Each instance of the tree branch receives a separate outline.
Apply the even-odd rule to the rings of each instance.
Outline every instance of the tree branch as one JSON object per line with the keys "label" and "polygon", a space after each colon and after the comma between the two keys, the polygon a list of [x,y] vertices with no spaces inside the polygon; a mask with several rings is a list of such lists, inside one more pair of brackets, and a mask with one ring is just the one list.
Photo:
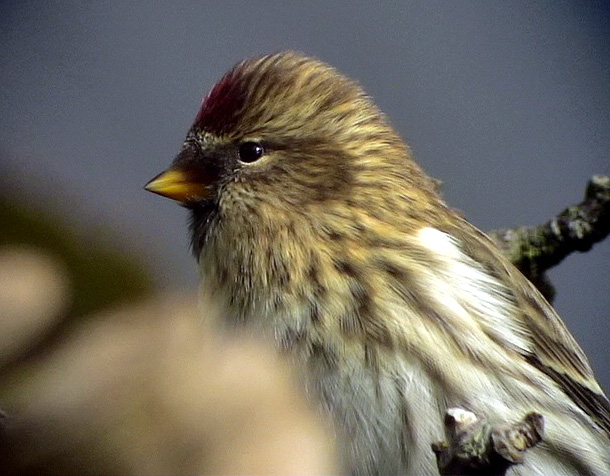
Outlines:
{"label": "tree branch", "polygon": [[554,298],[555,290],[544,272],[558,264],[566,257],[575,251],[586,252],[596,243],[604,239],[610,232],[610,176],[595,175],[589,180],[583,202],[566,209],[553,219],[543,225],[531,227],[518,227],[491,231],[488,234],[509,258],[538,288],[550,302]]}
{"label": "tree branch", "polygon": [[445,417],[445,425],[446,441],[432,444],[432,450],[436,453],[438,469],[441,475],[464,475],[473,476],[486,475],[503,476],[510,467],[523,462],[526,451],[535,446],[541,441],[544,433],[544,420],[541,414],[535,413],[529,413],[520,421],[513,423],[502,423],[493,425],[484,420],[478,419],[476,415],[471,412],[458,408],[452,408],[447,411]]}

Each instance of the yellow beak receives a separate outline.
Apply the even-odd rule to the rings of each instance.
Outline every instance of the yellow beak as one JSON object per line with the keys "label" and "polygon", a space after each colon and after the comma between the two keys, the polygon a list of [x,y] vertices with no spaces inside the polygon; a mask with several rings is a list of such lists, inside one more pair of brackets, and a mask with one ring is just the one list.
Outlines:
{"label": "yellow beak", "polygon": [[211,193],[211,187],[194,174],[184,170],[178,169],[168,169],[157,176],[145,185],[145,190],[152,192],[183,203],[195,202],[209,197]]}

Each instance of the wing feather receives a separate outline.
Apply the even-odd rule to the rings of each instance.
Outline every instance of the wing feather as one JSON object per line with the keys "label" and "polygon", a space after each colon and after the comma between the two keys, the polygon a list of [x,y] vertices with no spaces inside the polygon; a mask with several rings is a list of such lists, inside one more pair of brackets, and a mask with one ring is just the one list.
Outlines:
{"label": "wing feather", "polygon": [[535,287],[502,253],[488,237],[465,221],[461,221],[459,226],[448,227],[445,231],[458,240],[464,253],[484,267],[495,279],[500,281],[512,294],[520,313],[514,318],[519,321],[520,327],[526,330],[531,346],[529,350],[521,353],[525,361],[552,379],[572,401],[576,403],[590,418],[610,436],[610,403],[595,379],[592,369],[585,354],[552,307]]}

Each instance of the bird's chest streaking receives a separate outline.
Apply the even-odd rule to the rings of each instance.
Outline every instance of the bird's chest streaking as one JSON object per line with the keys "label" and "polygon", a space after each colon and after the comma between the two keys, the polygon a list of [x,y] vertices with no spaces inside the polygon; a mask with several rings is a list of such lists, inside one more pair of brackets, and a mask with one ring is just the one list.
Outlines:
{"label": "bird's chest streaking", "polygon": [[[201,253],[202,292],[221,309],[222,317],[231,325],[246,326],[270,338],[281,351],[288,354],[303,374],[307,393],[335,421],[341,444],[345,444],[349,466],[356,472],[396,474],[412,469],[415,475],[434,470],[434,457],[428,442],[442,439],[442,409],[438,405],[438,390],[418,358],[400,350],[391,318],[402,315],[406,305],[403,298],[383,282],[386,276],[378,276],[365,249],[340,236],[336,226],[329,227],[326,246],[310,246],[311,232],[296,222],[268,234],[263,226],[257,226],[256,235],[251,234],[246,223],[232,238],[211,235]],[[418,414],[431,420],[414,426],[411,421]],[[390,268],[381,252],[378,265]]]}
{"label": "bird's chest streaking", "polygon": [[[461,250],[459,240],[428,226],[414,233],[383,240],[371,232],[366,239],[352,240],[339,221],[315,225],[325,230],[325,245],[311,246],[313,230],[296,219],[280,229],[267,230],[262,225],[250,230],[246,219],[231,237],[223,235],[223,226],[234,226],[220,221],[208,238],[200,256],[203,294],[217,303],[227,324],[248,326],[271,339],[283,351],[288,353],[303,373],[308,395],[334,418],[354,473],[381,473],[434,474],[437,466],[429,444],[442,439],[443,414],[449,407],[460,407],[499,421],[520,417],[531,410],[549,408],[548,395],[553,395],[557,412],[579,413],[576,408],[548,377],[525,363],[516,366],[514,356],[528,351],[531,344],[516,318],[519,312],[513,293],[495,277]],[[561,465],[549,455],[533,453],[523,474],[535,474],[537,466],[562,474]],[[366,220],[356,218],[358,234],[366,230]]]}
{"label": "bird's chest streaking", "polygon": [[[308,394],[332,415],[342,433],[351,466],[361,472],[422,474],[435,471],[435,460],[429,444],[442,438],[443,414],[449,404],[474,408],[476,399],[500,402],[499,411],[503,408],[502,395],[487,388],[468,397],[458,381],[471,378],[478,387],[488,378],[481,365],[480,375],[474,377],[447,370],[446,353],[456,355],[455,343],[446,339],[447,334],[460,331],[477,349],[489,340],[480,329],[460,329],[460,318],[472,327],[468,313],[478,312],[488,319],[501,320],[500,312],[512,312],[507,297],[485,280],[490,278],[461,260],[449,237],[434,229],[382,239],[375,231],[372,222],[361,216],[351,216],[349,225],[338,218],[313,226],[295,216],[281,227],[266,226],[258,220],[255,227],[243,218],[239,224],[220,219],[210,232],[200,258],[203,293],[218,303],[226,322],[250,327],[269,337],[283,351],[289,353],[305,376]],[[460,283],[471,288],[472,297],[460,291]],[[508,367],[498,354],[494,367]],[[509,345],[517,346],[521,343],[515,336]],[[497,332],[501,333],[502,322],[496,322]],[[224,233],[227,229],[235,230],[229,236]],[[504,311],[490,312],[496,306]]]}

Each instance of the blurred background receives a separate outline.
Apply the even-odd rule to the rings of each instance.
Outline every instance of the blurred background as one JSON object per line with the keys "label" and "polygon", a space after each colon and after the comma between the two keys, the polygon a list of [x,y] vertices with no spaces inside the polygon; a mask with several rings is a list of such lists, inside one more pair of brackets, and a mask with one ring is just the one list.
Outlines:
{"label": "blurred background", "polygon": [[[61,257],[74,287],[69,311],[76,316],[158,290],[194,291],[197,281],[195,264],[188,248],[185,211],[170,201],[145,192],[142,186],[170,163],[196,113],[202,96],[235,62],[250,56],[291,48],[319,57],[360,82],[412,147],[416,158],[431,175],[442,180],[445,198],[481,229],[541,224],[567,206],[579,202],[591,174],[610,174],[610,14],[609,2],[475,2],[397,1],[393,2],[177,1],[83,2],[69,1],[0,2],[0,244],[23,243],[42,247]],[[610,316],[610,244],[608,240],[587,253],[572,256],[549,274],[557,289],[555,305],[589,356],[605,391],[610,391]]]}

